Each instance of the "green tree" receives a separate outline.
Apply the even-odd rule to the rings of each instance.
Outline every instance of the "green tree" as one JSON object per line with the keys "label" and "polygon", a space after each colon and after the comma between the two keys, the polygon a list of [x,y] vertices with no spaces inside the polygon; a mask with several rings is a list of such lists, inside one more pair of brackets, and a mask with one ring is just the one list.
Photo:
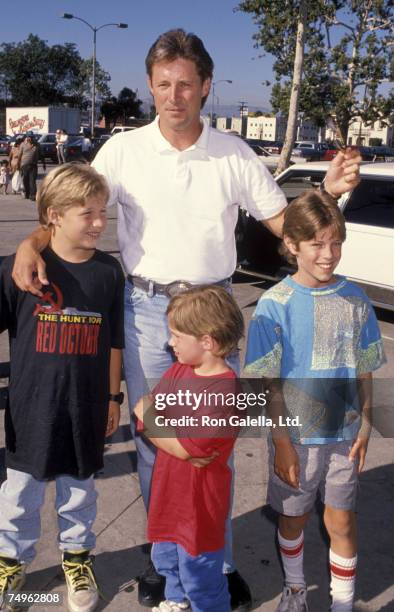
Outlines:
{"label": "green tree", "polygon": [[0,45],[0,71],[7,86],[7,95],[14,105],[28,106],[60,103],[77,95],[80,82],[80,70],[81,58],[73,43],[50,46],[37,36],[30,34],[25,41],[18,43],[4,43]]}
{"label": "green tree", "polygon": [[[305,38],[304,77],[300,93],[299,108],[307,118],[311,118],[321,126],[329,116],[334,121],[344,141],[346,141],[349,125],[358,115],[368,121],[387,118],[392,108],[393,93],[385,97],[377,93],[379,84],[393,76],[393,45],[394,21],[392,0],[305,0],[307,15]],[[238,5],[238,9],[251,14],[259,29],[254,36],[255,46],[260,47],[275,57],[274,68],[276,82],[273,88],[271,100],[274,110],[288,112],[295,53],[295,29],[300,11],[300,1],[295,0],[272,2],[268,0],[245,0]]]}
{"label": "green tree", "polygon": [[[92,79],[93,59],[92,57],[81,61],[79,71],[79,86],[78,91],[79,105],[85,108],[91,105]],[[95,81],[96,99],[99,103],[102,100],[108,100],[111,96],[111,91],[109,85],[111,79],[110,74],[103,69],[96,59],[95,70]]]}
{"label": "green tree", "polygon": [[[296,135],[298,111],[300,107],[301,86],[307,45],[311,48],[318,48],[321,38],[319,34],[324,14],[326,9],[324,0],[315,0],[312,4],[311,0],[278,0],[274,2],[267,0],[244,0],[238,5],[238,9],[253,15],[253,21],[260,27],[254,37],[256,47],[261,47],[276,58],[273,66],[276,78],[276,82],[273,89],[274,94],[280,96],[280,108],[274,106],[274,110],[283,110],[288,117],[288,121],[285,140],[278,166],[277,173],[281,172],[288,166]],[[285,96],[281,93],[285,89]]]}
{"label": "green tree", "polygon": [[102,104],[101,109],[105,119],[106,127],[110,128],[116,124],[119,119],[123,125],[127,125],[127,121],[129,117],[141,118],[143,114],[141,109],[142,101],[137,96],[138,93],[129,88],[125,87],[119,92],[118,97],[110,97]]}
{"label": "green tree", "polygon": [[[91,87],[92,59],[83,60],[78,52],[74,43],[68,43],[50,46],[36,35],[30,34],[25,41],[17,43],[4,43],[0,45],[0,72],[3,91],[6,87],[8,100],[15,106],[32,106],[67,103],[86,108],[90,101]],[[107,99],[111,94],[108,84],[111,76],[96,62],[96,88],[99,96]]]}
{"label": "green tree", "polygon": [[138,118],[142,117],[142,112],[141,108],[142,102],[137,96],[137,92],[135,92],[129,88],[125,87],[119,92],[118,98],[118,102],[121,108],[122,112],[122,119],[125,125],[129,117],[132,117]]}
{"label": "green tree", "polygon": [[117,121],[119,114],[119,108],[117,99],[115,96],[111,96],[101,104],[101,112],[104,118],[105,122],[105,128],[109,129],[115,125]]}
{"label": "green tree", "polygon": [[[378,93],[379,83],[390,79],[393,61],[394,7],[392,0],[347,0],[338,4],[341,10],[330,15],[327,20],[326,39],[329,52],[330,74],[334,100],[334,115],[342,139],[346,142],[349,125],[355,118],[361,116],[365,122],[371,123],[377,119],[385,120],[393,109],[393,91],[386,97]],[[336,44],[331,44],[331,38],[342,36]]]}

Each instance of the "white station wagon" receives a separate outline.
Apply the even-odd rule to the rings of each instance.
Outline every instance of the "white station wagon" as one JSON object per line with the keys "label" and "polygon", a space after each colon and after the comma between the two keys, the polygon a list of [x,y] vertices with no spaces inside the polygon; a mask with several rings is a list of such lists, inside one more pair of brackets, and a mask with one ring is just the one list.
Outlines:
{"label": "white station wagon", "polygon": [[[344,195],[338,203],[346,218],[347,238],[343,248],[343,256],[336,271],[362,285],[375,305],[394,310],[394,163],[363,163],[360,170],[361,182],[353,191]],[[289,272],[289,266],[278,254],[279,241],[268,232],[260,223],[242,213],[237,230],[238,256],[239,268],[246,272],[255,273],[264,278],[279,280]],[[291,166],[276,179],[290,202],[306,190],[319,186],[328,168],[329,162],[312,162]]]}

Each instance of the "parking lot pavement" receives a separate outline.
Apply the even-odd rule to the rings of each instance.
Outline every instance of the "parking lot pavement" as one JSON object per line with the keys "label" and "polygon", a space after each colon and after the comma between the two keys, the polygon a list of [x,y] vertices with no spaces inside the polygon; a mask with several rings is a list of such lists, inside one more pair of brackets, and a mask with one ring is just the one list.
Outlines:
{"label": "parking lot pavement", "polygon": [[[135,578],[145,565],[147,557],[144,552],[145,516],[136,473],[136,454],[129,432],[127,408],[124,404],[120,429],[106,446],[105,468],[96,481],[99,494],[99,509],[95,529],[97,535],[96,568],[100,586],[105,599],[101,600],[98,609],[114,612],[144,610],[137,603]],[[275,542],[275,516],[265,502],[267,479],[266,438],[245,438],[238,439],[235,453],[236,473],[233,517],[234,551],[238,569],[250,584],[254,599],[253,610],[274,611],[279,600],[282,586],[282,575]],[[355,610],[388,612],[394,610],[394,558],[392,551],[394,536],[394,450],[393,439],[383,438],[377,432],[371,441],[365,469],[360,479],[358,514],[360,546]],[[38,555],[28,570],[27,590],[65,594],[66,590],[59,565],[60,557],[56,542],[57,528],[54,507],[54,483],[48,485],[46,500],[42,513],[42,535],[37,548]],[[308,584],[310,610],[320,612],[329,609],[328,588],[327,543],[321,520],[321,506],[317,504],[305,533],[305,571]],[[0,197],[1,256],[13,252],[19,241],[34,227],[36,220],[34,205],[18,196]],[[248,322],[256,302],[264,288],[264,284],[237,277],[234,287],[235,296]],[[393,376],[394,350],[394,326],[390,317],[381,313],[381,326],[389,362],[378,374],[381,378]],[[110,210],[108,231],[100,247],[116,253],[116,214]],[[393,412],[392,393],[387,392],[380,400],[378,408]],[[8,342],[5,333],[0,338],[0,362],[8,358]],[[0,469],[4,467],[4,429],[0,424]],[[30,609],[51,612],[54,608],[40,605]],[[65,600],[58,610],[66,610]]]}

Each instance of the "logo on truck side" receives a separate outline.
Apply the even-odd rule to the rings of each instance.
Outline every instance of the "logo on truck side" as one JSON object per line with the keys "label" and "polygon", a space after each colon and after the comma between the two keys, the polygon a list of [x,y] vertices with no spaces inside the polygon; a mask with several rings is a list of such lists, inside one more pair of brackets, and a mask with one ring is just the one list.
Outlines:
{"label": "logo on truck side", "polygon": [[11,130],[12,130],[14,134],[19,133],[24,133],[34,128],[44,129],[43,128],[45,125],[45,120],[35,117],[33,117],[30,121],[29,114],[26,114],[14,120],[10,118],[9,121],[9,126]]}

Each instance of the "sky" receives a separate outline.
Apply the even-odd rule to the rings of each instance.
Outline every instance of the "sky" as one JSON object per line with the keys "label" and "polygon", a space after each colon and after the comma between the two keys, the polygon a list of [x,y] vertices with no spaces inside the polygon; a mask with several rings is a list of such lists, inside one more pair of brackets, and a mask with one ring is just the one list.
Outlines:
{"label": "sky", "polygon": [[[71,13],[84,19],[96,27],[111,22],[123,22],[128,24],[128,29],[104,28],[97,33],[97,58],[101,65],[111,76],[110,86],[113,94],[117,95],[124,85],[138,92],[138,98],[151,101],[146,82],[144,62],[148,49],[161,33],[171,28],[180,27],[195,33],[201,37],[215,64],[214,81],[218,83],[215,88],[215,112],[225,105],[238,106],[241,100],[252,109],[269,110],[270,88],[261,83],[267,80],[273,82],[272,56],[261,57],[262,49],[254,49],[252,36],[258,30],[250,15],[234,10],[238,0],[110,0],[34,0],[18,0],[14,7],[10,2],[2,13],[0,21],[0,42],[20,42],[32,33],[47,41],[49,45],[74,42],[82,58],[92,57],[93,33],[86,25],[76,20],[61,19],[62,12]],[[382,93],[386,93],[392,85],[386,84],[382,86]],[[232,84],[217,82],[226,79],[232,80]],[[211,95],[206,108],[209,112],[212,99]]]}
{"label": "sky", "polygon": [[251,107],[269,108],[269,89],[261,84],[265,79],[272,80],[272,57],[258,59],[259,51],[254,49],[252,37],[257,28],[249,15],[239,12],[232,12],[238,0],[152,0],[148,1],[124,0],[35,0],[19,0],[13,7],[8,3],[8,9],[3,11],[0,22],[0,40],[6,42],[18,42],[26,39],[29,33],[33,33],[46,40],[49,45],[74,42],[83,58],[92,56],[93,34],[86,25],[76,20],[67,20],[59,17],[64,12],[71,13],[84,19],[96,27],[109,22],[128,22],[129,29],[105,28],[97,33],[97,58],[101,65],[111,76],[110,88],[116,96],[124,85],[138,91],[140,99],[150,99],[146,83],[144,60],[149,47],[162,32],[175,27],[181,27],[201,37],[215,64],[214,81],[229,79],[234,83],[217,83],[215,90],[220,105],[237,105],[239,101],[246,101]]}

